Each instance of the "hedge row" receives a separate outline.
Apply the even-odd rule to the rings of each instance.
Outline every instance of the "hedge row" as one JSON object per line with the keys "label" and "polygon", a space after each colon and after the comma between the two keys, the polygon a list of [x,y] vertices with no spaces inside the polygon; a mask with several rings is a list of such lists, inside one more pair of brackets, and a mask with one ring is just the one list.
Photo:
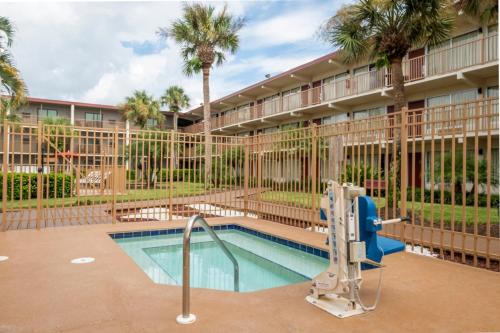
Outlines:
{"label": "hedge row", "polygon": [[[198,170],[186,169],[173,169],[173,181],[200,182],[201,178],[200,172]],[[168,180],[170,175],[170,170],[166,169],[162,169],[159,173],[159,177],[158,181],[164,182]],[[128,170],[126,176],[128,180],[139,180],[138,176],[138,172],[135,170]],[[149,171],[146,171],[143,176],[145,179]]]}
{"label": "hedge row", "polygon": [[[202,180],[202,176],[199,171],[200,170],[188,169],[174,169],[173,172],[173,181],[197,182],[201,182]],[[170,170],[163,169],[161,173],[160,180],[160,181],[164,182],[170,180]]]}
{"label": "hedge row", "polygon": [[[7,200],[17,200],[21,199],[21,194],[23,199],[33,198],[37,198],[37,190],[38,186],[37,181],[37,173],[7,173]],[[47,198],[64,197],[68,197],[72,196],[71,188],[73,181],[73,177],[70,175],[62,173],[50,173],[43,175],[44,179],[43,194],[43,198]],[[0,173],[0,197],[3,197],[3,182],[4,178],[2,173]]]}

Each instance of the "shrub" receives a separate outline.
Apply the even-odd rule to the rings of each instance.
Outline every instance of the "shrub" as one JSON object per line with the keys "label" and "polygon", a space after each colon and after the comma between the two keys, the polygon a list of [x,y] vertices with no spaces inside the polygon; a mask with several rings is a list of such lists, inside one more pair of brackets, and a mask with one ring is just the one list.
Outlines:
{"label": "shrub", "polygon": [[[202,177],[199,171],[200,170],[188,169],[174,169],[173,172],[173,181],[197,182],[201,182]],[[170,179],[170,170],[166,169],[163,169],[159,178],[159,181],[163,182],[171,180]]]}
{"label": "shrub", "polygon": [[[444,191],[442,200],[441,199],[441,192],[438,188],[438,190],[434,190],[434,203],[439,204],[443,201],[444,204],[452,204],[452,196],[450,191]],[[422,202],[422,192],[424,195],[424,203],[431,203],[431,190],[427,189],[423,190],[419,188],[415,189],[415,202]],[[500,195],[496,194],[491,194],[490,199],[490,207],[498,207],[500,204]],[[478,207],[487,207],[487,195],[483,193],[478,193]],[[465,206],[474,206],[474,197],[473,193],[468,192],[466,195],[466,199]],[[463,204],[462,195],[461,191],[455,194],[455,205],[461,206]],[[412,188],[408,188],[407,193],[407,200],[410,201],[412,193]]]}
{"label": "shrub", "polygon": [[[354,183],[359,186],[364,186],[365,182],[365,167],[366,169],[366,177],[369,179],[378,179],[378,172],[369,165],[365,165],[361,164],[353,167],[352,165],[346,165],[345,173],[343,174],[342,181],[345,182],[350,182]],[[359,178],[359,184],[357,184],[358,176]]]}
{"label": "shrub", "polygon": [[[7,173],[7,200],[18,200],[22,198],[24,199],[33,198],[37,198],[37,173]],[[44,179],[43,196],[45,198],[53,198],[57,195],[58,198],[63,197],[68,197],[72,196],[71,189],[73,181],[73,176],[68,174],[60,173],[43,174]],[[0,196],[3,196],[3,182],[4,178],[2,173],[0,173]]]}

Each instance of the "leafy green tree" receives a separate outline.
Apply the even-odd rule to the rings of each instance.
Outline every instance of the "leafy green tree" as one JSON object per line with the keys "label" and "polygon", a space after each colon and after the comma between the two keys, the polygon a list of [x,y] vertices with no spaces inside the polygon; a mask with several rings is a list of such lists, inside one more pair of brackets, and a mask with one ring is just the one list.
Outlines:
{"label": "leafy green tree", "polygon": [[244,150],[242,146],[235,146],[223,151],[220,156],[213,157],[212,166],[213,164],[212,173],[212,179],[215,186],[234,185],[241,186],[243,181],[243,176],[241,173],[244,163]]}
{"label": "leafy green tree", "polygon": [[167,106],[172,113],[173,111],[173,123],[174,131],[177,131],[178,127],[178,116],[181,109],[189,107],[190,100],[189,95],[185,94],[184,89],[175,85],[168,88],[160,98],[161,104]]}
{"label": "leafy green tree", "polygon": [[74,134],[73,130],[68,119],[64,118],[56,117],[47,117],[42,120],[43,128],[43,135],[48,139],[49,143],[46,150],[47,154],[54,150],[55,153],[60,152],[64,152],[70,150],[71,141]]}
{"label": "leafy green tree", "polygon": [[157,182],[158,174],[161,168],[168,168],[168,162],[166,159],[170,145],[170,133],[163,131],[141,131],[131,137],[127,150],[128,156],[128,160],[131,165],[131,169],[139,171],[140,175],[136,175],[136,180],[141,179],[146,180],[148,186]]}
{"label": "leafy green tree", "polygon": [[12,99],[4,98],[0,100],[0,121],[7,120],[11,122],[17,122],[21,121],[21,118],[16,111],[17,107],[14,106],[13,103]]}
{"label": "leafy green tree", "polygon": [[238,31],[244,26],[244,19],[235,17],[229,13],[226,6],[217,14],[213,6],[199,3],[185,4],[183,10],[183,17],[177,20],[169,27],[159,29],[158,33],[161,37],[173,39],[182,46],[181,54],[184,60],[184,73],[189,76],[202,71],[203,77],[203,99],[205,146],[205,171],[207,180],[210,184],[212,155],[210,122],[211,118],[209,84],[210,70],[214,64],[220,66],[226,59],[226,53],[234,54],[239,46],[239,40]]}
{"label": "leafy green tree", "polygon": [[141,91],[134,91],[133,95],[126,98],[125,103],[120,104],[119,107],[123,115],[124,119],[134,123],[135,125],[139,126],[143,129],[147,127],[149,121],[156,121],[159,126],[164,122],[164,117],[160,111],[160,103],[151,96],[147,94],[144,90]]}
{"label": "leafy green tree", "polygon": [[18,70],[15,66],[10,50],[12,45],[15,33],[15,30],[10,20],[6,17],[0,16],[0,94],[6,94],[10,96],[10,102],[2,101],[0,104],[0,115],[2,119],[15,120],[19,120],[14,116],[8,116],[9,110],[12,115],[18,107],[22,105],[25,99],[27,92],[26,86]]}
{"label": "leafy green tree", "polygon": [[[451,152],[445,153],[443,166],[444,182],[450,185],[456,193],[463,193],[463,173],[464,163],[462,153],[460,150],[455,153],[455,162],[453,163],[453,157]],[[476,176],[475,169],[476,158],[470,155],[466,156],[465,165],[465,182],[474,184],[475,177]],[[484,189],[487,184],[488,173],[487,172],[487,163],[486,159],[478,159],[477,163],[478,165],[478,171],[477,176],[479,189]],[[441,162],[440,157],[436,157],[434,165],[434,179],[435,183],[441,183]],[[498,177],[490,176],[490,185],[494,186],[498,185]],[[469,193],[474,195],[475,189],[474,185]],[[454,171],[454,178],[453,175],[453,169]]]}

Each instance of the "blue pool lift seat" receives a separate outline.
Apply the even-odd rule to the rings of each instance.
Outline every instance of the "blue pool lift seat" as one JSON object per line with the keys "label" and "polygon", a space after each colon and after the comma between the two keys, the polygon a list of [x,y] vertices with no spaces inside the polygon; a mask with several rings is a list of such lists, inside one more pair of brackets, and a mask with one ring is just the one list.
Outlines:
{"label": "blue pool lift seat", "polygon": [[[366,257],[371,260],[380,263],[383,256],[398,252],[401,252],[405,250],[405,245],[403,242],[389,238],[377,235],[377,231],[381,230],[382,226],[374,224],[379,218],[376,212],[376,206],[372,199],[368,196],[360,196],[358,201],[359,213],[359,219],[360,241],[364,241],[366,245]],[[327,220],[326,212],[322,209],[320,209],[320,218],[323,220]],[[362,263],[362,270],[370,269],[375,267],[371,265]]]}

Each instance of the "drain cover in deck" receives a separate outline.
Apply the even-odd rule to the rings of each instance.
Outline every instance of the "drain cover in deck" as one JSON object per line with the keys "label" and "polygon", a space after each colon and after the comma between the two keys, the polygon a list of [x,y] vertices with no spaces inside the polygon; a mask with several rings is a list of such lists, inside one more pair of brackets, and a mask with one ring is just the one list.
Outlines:
{"label": "drain cover in deck", "polygon": [[0,262],[3,261],[5,261],[9,259],[9,257],[7,256],[0,256]]}
{"label": "drain cover in deck", "polygon": [[83,258],[78,258],[71,260],[71,263],[74,264],[82,264],[91,263],[95,261],[95,258],[91,257],[81,257]]}

